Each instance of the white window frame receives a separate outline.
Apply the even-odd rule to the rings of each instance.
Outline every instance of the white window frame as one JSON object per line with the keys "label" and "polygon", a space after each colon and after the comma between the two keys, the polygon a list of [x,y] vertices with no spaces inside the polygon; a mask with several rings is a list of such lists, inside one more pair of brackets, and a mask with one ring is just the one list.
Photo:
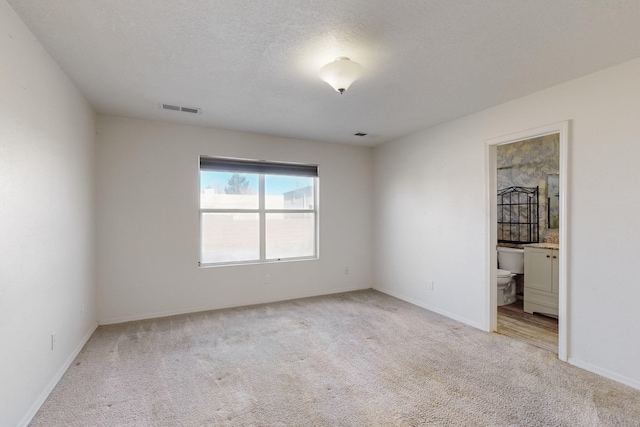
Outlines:
{"label": "white window frame", "polygon": [[[214,157],[200,156],[199,182],[201,182],[201,171],[208,170],[226,172],[258,174],[258,209],[234,209],[202,208],[199,197],[199,222],[200,226],[199,241],[199,254],[198,267],[205,267],[235,265],[318,259],[319,249],[319,185],[318,166],[290,163]],[[257,213],[259,217],[259,259],[238,261],[226,261],[210,263],[202,262],[203,256],[203,225],[203,216],[207,213]],[[299,257],[273,258],[266,258],[266,218],[269,213],[296,214],[314,214],[314,235],[313,254]],[[313,177],[313,209],[266,209],[266,200],[265,175],[271,175],[280,176],[284,175],[293,176],[311,176],[307,174],[296,174],[296,169],[308,172],[315,168],[316,173]],[[218,162],[222,164],[229,163],[230,167],[217,169],[213,167],[203,168],[203,163]],[[236,171],[232,170],[234,164],[244,167],[256,166],[256,171],[240,170]],[[265,171],[274,171],[269,174]],[[282,170],[289,171],[283,173]]]}

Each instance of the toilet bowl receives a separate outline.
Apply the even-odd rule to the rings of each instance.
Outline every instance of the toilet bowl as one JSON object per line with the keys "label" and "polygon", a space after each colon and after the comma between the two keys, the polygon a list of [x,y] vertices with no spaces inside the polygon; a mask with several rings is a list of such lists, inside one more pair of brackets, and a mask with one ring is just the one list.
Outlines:
{"label": "toilet bowl", "polygon": [[500,306],[511,304],[517,300],[516,293],[515,273],[511,273],[510,271],[501,269],[497,269],[497,305]]}
{"label": "toilet bowl", "polygon": [[511,304],[517,300],[516,291],[515,274],[524,274],[524,249],[519,248],[497,247],[497,254],[498,265],[497,276],[497,304],[498,306]]}

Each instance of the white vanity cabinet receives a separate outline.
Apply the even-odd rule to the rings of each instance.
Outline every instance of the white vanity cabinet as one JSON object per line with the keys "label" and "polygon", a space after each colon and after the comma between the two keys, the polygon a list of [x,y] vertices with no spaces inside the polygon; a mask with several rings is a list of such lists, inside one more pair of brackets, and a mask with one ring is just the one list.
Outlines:
{"label": "white vanity cabinet", "polygon": [[524,290],[524,311],[528,313],[538,313],[558,316],[558,311],[559,277],[558,270],[559,266],[558,249],[542,247],[525,247]]}

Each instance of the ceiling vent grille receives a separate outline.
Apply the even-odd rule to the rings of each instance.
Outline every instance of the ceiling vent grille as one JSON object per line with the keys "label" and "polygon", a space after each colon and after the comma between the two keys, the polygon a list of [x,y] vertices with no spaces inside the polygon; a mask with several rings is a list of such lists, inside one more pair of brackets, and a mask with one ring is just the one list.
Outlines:
{"label": "ceiling vent grille", "polygon": [[177,111],[194,114],[200,114],[201,110],[200,108],[186,107],[179,106],[168,104],[162,104],[162,109],[166,110]]}

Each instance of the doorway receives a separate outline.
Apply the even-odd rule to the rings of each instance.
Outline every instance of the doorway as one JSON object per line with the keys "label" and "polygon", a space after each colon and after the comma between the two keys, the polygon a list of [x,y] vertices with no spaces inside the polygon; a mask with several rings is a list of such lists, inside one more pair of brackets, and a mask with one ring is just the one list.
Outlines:
{"label": "doorway", "polygon": [[498,229],[497,224],[498,220],[497,203],[498,184],[497,163],[497,147],[501,145],[515,143],[535,138],[540,138],[558,133],[559,145],[558,216],[558,224],[559,228],[558,237],[559,246],[558,285],[558,358],[563,361],[567,360],[567,247],[567,213],[568,187],[567,183],[568,171],[568,140],[569,122],[565,121],[496,138],[486,141],[487,159],[487,167],[486,172],[488,193],[487,197],[488,209],[487,240],[489,244],[487,251],[486,299],[486,329],[491,332],[496,331],[498,326],[497,290],[496,279]]}

